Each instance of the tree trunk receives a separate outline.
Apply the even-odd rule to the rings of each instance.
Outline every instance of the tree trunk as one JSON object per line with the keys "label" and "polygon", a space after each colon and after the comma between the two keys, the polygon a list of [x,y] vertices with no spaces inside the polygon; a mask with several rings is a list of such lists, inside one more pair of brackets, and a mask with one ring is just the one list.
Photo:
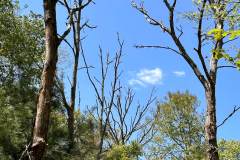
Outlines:
{"label": "tree trunk", "polygon": [[218,149],[217,142],[217,134],[216,117],[216,103],[215,90],[215,86],[208,89],[205,91],[205,95],[207,100],[207,109],[205,125],[205,132],[207,147],[208,147],[207,152],[207,156],[209,160],[219,160],[219,157],[217,149]]}
{"label": "tree trunk", "polygon": [[69,109],[67,109],[68,118],[67,122],[68,120],[68,132],[69,140],[68,144],[69,142],[68,149],[68,153],[71,153],[74,147],[74,111],[73,109],[69,107]]}
{"label": "tree trunk", "polygon": [[80,37],[79,39],[80,33],[80,29],[76,31],[76,34],[74,30],[74,41],[75,51],[74,60],[73,73],[72,82],[71,91],[70,104],[68,110],[67,109],[68,115],[68,123],[69,141],[69,146],[68,150],[70,154],[71,152],[71,150],[74,149],[74,117],[75,103],[76,97],[77,79],[78,69],[79,57],[80,51],[79,47],[79,43]]}
{"label": "tree trunk", "polygon": [[[209,160],[219,160],[218,150],[217,139],[217,130],[216,111],[216,93],[215,89],[216,85],[217,73],[218,59],[214,58],[216,53],[212,53],[212,56],[210,62],[210,72],[209,74],[211,79],[210,79],[206,88],[205,87],[205,91],[207,102],[207,111],[205,125],[205,133],[207,145],[207,156]],[[215,28],[219,29],[223,29],[224,23],[224,19],[218,16],[217,21]],[[223,48],[223,39],[221,39],[216,41],[215,49],[219,50],[220,52]],[[225,9],[221,7],[220,10],[215,11],[220,13]]]}
{"label": "tree trunk", "polygon": [[54,85],[54,78],[56,70],[57,57],[58,41],[57,33],[56,18],[56,0],[43,0],[44,8],[45,33],[45,61],[43,70],[41,78],[41,88],[39,94],[38,100],[36,117],[35,121],[35,125],[33,131],[33,137],[31,149],[31,155],[33,160],[41,160],[44,154],[45,149],[47,144],[47,137],[49,120],[51,103],[52,97],[52,89]]}

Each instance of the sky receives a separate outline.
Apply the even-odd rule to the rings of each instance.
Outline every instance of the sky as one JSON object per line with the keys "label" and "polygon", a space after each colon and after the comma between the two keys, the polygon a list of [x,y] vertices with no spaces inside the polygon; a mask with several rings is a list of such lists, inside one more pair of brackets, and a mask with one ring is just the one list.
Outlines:
{"label": "sky", "polygon": [[[97,26],[94,30],[86,29],[83,34],[87,38],[82,42],[88,63],[97,67],[99,63],[98,58],[98,47],[101,46],[104,52],[109,52],[113,55],[118,48],[117,41],[117,33],[119,33],[121,40],[124,40],[123,57],[121,67],[123,71],[122,80],[123,85],[127,87],[132,87],[136,93],[136,99],[143,103],[150,94],[153,87],[157,88],[156,95],[160,101],[169,92],[183,91],[187,90],[198,97],[200,101],[200,106],[199,111],[203,112],[206,106],[203,88],[186,62],[179,56],[169,51],[158,49],[137,49],[133,46],[137,44],[154,45],[169,45],[175,47],[170,38],[157,27],[149,25],[145,19],[136,9],[132,8],[130,0],[95,0],[95,4],[90,5],[83,13],[84,20],[89,20],[90,24]],[[240,72],[234,69],[223,69],[218,72],[217,87],[217,119],[219,124],[233,110],[234,105],[240,105],[239,93],[240,87],[238,83],[240,79]],[[183,43],[195,60],[193,49],[196,45],[196,35],[193,24],[188,21],[181,19],[181,13],[192,9],[192,0],[185,0],[186,3],[179,3],[177,6],[177,24],[181,23],[184,33],[182,37]],[[95,100],[92,88],[88,82],[85,71],[80,70],[78,77],[78,97],[80,93],[80,107],[84,106],[88,104],[94,104]],[[236,113],[233,117],[226,122],[223,126],[218,129],[218,137],[220,138],[240,140],[239,127],[240,117],[240,113]],[[65,77],[65,86],[69,85],[67,78],[71,76],[71,54],[69,48],[64,44],[60,47],[60,51],[64,56],[60,57],[59,68],[64,69]],[[150,14],[159,19],[166,21],[168,16],[165,6],[157,1],[146,1],[145,6],[149,11]],[[20,0],[21,9],[19,14],[26,14],[31,10],[39,14],[43,14],[42,0]],[[63,33],[65,29],[66,15],[65,10],[58,5],[57,10],[58,32]],[[93,69],[91,73],[95,75],[99,73]],[[84,65],[81,60],[80,67]],[[24,9],[26,3],[28,7]]]}

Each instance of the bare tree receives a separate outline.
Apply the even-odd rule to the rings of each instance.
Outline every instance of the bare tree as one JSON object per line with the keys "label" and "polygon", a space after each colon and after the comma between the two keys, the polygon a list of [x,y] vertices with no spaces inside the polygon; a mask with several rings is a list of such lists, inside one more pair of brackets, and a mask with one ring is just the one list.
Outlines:
{"label": "bare tree", "polygon": [[[118,40],[119,50],[115,54],[115,58],[110,58],[110,53],[106,53],[106,59],[100,46],[99,48],[100,68],[100,78],[91,75],[90,70],[91,66],[88,65],[85,57],[83,53],[83,57],[88,78],[95,92],[96,96],[96,114],[93,114],[93,116],[98,123],[98,134],[97,141],[98,151],[96,157],[97,160],[100,160],[104,155],[104,153],[114,145],[123,145],[127,144],[134,135],[138,135],[138,142],[143,145],[148,142],[151,138],[152,128],[152,122],[150,119],[145,121],[146,115],[151,104],[155,101],[155,97],[153,97],[153,92],[150,96],[145,105],[133,105],[134,97],[134,92],[130,89],[127,90],[126,96],[122,95],[124,87],[120,84],[120,77],[122,72],[119,71],[120,67],[123,49],[124,42],[121,41],[118,35]],[[107,84],[111,84],[110,86]]]}
{"label": "bare tree", "polygon": [[[128,143],[135,134],[138,137],[137,140],[138,143],[143,145],[149,142],[151,139],[153,135],[153,120],[149,118],[147,119],[146,120],[146,116],[149,110],[150,106],[156,99],[157,98],[153,96],[154,89],[152,92],[147,101],[145,105],[141,105],[139,102],[136,106],[136,104],[134,104],[134,99],[135,95],[132,89],[129,88],[126,93],[126,97],[122,92],[122,87],[118,87],[121,88],[118,92],[116,98],[115,97],[114,107],[111,112],[108,129],[108,133],[110,136],[110,141],[114,141],[113,144],[115,144],[119,145],[120,144],[124,145]],[[109,143],[109,144],[111,148],[111,142]]]}
{"label": "bare tree", "polygon": [[[122,43],[119,38],[118,41],[120,47],[118,51],[117,51],[113,60],[110,57],[109,52],[106,56],[106,62],[104,59],[102,50],[99,46],[99,53],[100,51],[99,58],[100,56],[101,73],[100,80],[95,77],[92,77],[91,73],[90,72],[90,68],[88,65],[84,54],[82,54],[85,65],[87,76],[90,82],[94,89],[96,96],[97,122],[98,120],[98,145],[97,143],[98,148],[98,152],[96,158],[96,159],[100,160],[101,155],[103,151],[104,139],[106,137],[106,133],[109,120],[110,119],[111,111],[114,106],[114,101],[117,91],[121,88],[118,88],[118,83],[121,73],[119,73],[119,68],[121,61],[123,45],[123,41]],[[105,93],[106,89],[107,79],[109,68],[112,63],[113,67],[113,77],[111,83],[109,96]]]}
{"label": "bare tree", "polygon": [[[206,41],[210,39],[213,43],[213,47],[212,47],[214,51],[223,51],[223,47],[226,42],[224,42],[224,37],[221,37],[212,41],[212,38],[207,35],[204,31],[204,17],[206,10],[212,15],[215,26],[213,27],[219,30],[223,30],[226,16],[231,13],[231,9],[227,8],[227,2],[223,0],[202,0],[198,7],[197,26],[197,36],[198,42],[197,47],[193,49],[197,54],[201,65],[197,65],[197,61],[191,58],[189,50],[187,51],[181,40],[182,34],[183,36],[183,31],[181,27],[176,26],[175,21],[175,11],[177,3],[177,0],[170,1],[168,0],[162,0],[168,11],[169,16],[168,21],[169,27],[163,22],[152,17],[144,7],[143,4],[139,5],[132,1],[132,6],[145,16],[146,19],[150,24],[158,27],[164,32],[171,37],[176,47],[176,48],[168,46],[142,45],[137,45],[136,48],[155,48],[166,49],[175,53],[181,56],[188,64],[193,71],[196,76],[201,83],[204,89],[207,103],[207,107],[205,125],[206,142],[208,147],[207,150],[207,155],[209,160],[219,160],[218,151],[217,140],[216,105],[216,85],[217,71],[222,67],[218,65],[218,58],[216,58],[217,52],[213,52],[213,53],[209,61],[210,61],[209,68],[207,65],[207,61],[205,58],[203,51],[203,46]],[[226,14],[221,14],[225,12],[227,10]]]}
{"label": "bare tree", "polygon": [[[67,0],[62,0],[64,1],[58,1],[66,8],[68,15],[68,21],[69,19],[68,25],[70,25],[72,29],[73,39],[73,43],[70,43],[67,39],[63,39],[63,40],[70,48],[74,58],[73,61],[72,78],[71,82],[70,97],[70,101],[68,104],[65,94],[64,89],[64,85],[59,85],[58,86],[58,90],[59,88],[62,98],[63,104],[67,111],[68,119],[68,123],[69,143],[68,152],[71,153],[71,152],[74,147],[74,118],[75,104],[76,98],[77,78],[78,73],[79,67],[78,69],[79,63],[79,57],[81,53],[80,45],[81,39],[81,31],[85,28],[96,28],[91,26],[88,23],[88,21],[82,22],[83,17],[82,15],[82,11],[92,2],[94,2],[92,0],[88,0],[88,1],[84,3],[84,1],[80,0],[74,0],[73,6],[71,7]],[[58,82],[58,84],[60,84],[63,82]]]}

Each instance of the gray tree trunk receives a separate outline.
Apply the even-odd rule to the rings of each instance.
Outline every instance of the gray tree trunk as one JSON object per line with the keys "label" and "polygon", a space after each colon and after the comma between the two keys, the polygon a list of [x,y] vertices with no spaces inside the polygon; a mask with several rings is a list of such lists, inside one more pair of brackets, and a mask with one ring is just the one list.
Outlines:
{"label": "gray tree trunk", "polygon": [[207,110],[205,124],[205,132],[207,147],[207,156],[209,160],[219,160],[219,157],[217,149],[218,149],[217,142],[217,138],[216,113],[216,102],[215,91],[215,87],[212,87],[212,88],[205,91],[205,94],[207,102]]}

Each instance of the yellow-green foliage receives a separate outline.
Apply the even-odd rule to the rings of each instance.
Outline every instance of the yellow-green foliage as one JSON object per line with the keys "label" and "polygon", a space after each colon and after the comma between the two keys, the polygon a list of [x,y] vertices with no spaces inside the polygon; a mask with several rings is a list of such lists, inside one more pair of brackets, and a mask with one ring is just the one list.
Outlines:
{"label": "yellow-green foliage", "polygon": [[137,159],[137,157],[141,155],[141,149],[140,145],[136,142],[132,142],[131,144],[127,145],[121,145],[123,144],[113,146],[112,149],[107,152],[105,160],[133,160]]}
{"label": "yellow-green foliage", "polygon": [[211,29],[208,33],[208,35],[213,35],[215,40],[217,41],[220,40],[226,36],[226,32],[222,29],[221,29],[213,28],[215,29]]}
{"label": "yellow-green foliage", "polygon": [[219,155],[221,160],[236,160],[240,159],[240,141],[236,141],[230,140],[231,141],[221,140],[218,145],[219,147]]}
{"label": "yellow-green foliage", "polygon": [[156,120],[156,124],[155,128],[156,130],[154,138],[149,146],[150,154],[147,159],[151,160],[168,159],[174,160],[178,159],[195,160],[202,160],[205,156],[204,145],[204,141],[203,137],[204,133],[203,120],[203,116],[197,112],[197,108],[199,105],[198,99],[187,91],[183,93],[178,92],[174,93],[169,93],[165,98],[164,102],[159,102],[157,110]]}
{"label": "yellow-green foliage", "polygon": [[216,41],[221,39],[227,36],[229,36],[229,40],[231,40],[235,39],[235,38],[240,36],[240,30],[234,30],[224,31],[223,29],[219,29],[215,28],[213,29],[211,29],[208,33],[208,35],[213,35],[215,40],[216,40]]}
{"label": "yellow-green foliage", "polygon": [[[240,36],[240,30],[233,30],[225,31],[222,29],[218,29],[214,28],[216,29],[211,29],[208,33],[208,35],[213,35],[215,40],[218,41],[228,36],[230,41],[231,40],[232,40]],[[223,58],[233,64],[239,69],[240,69],[240,56],[239,52],[236,56],[233,57],[226,53],[225,52],[222,48],[221,50],[219,49],[216,49],[212,50],[212,52],[214,56],[214,58],[219,60],[219,59]]]}

